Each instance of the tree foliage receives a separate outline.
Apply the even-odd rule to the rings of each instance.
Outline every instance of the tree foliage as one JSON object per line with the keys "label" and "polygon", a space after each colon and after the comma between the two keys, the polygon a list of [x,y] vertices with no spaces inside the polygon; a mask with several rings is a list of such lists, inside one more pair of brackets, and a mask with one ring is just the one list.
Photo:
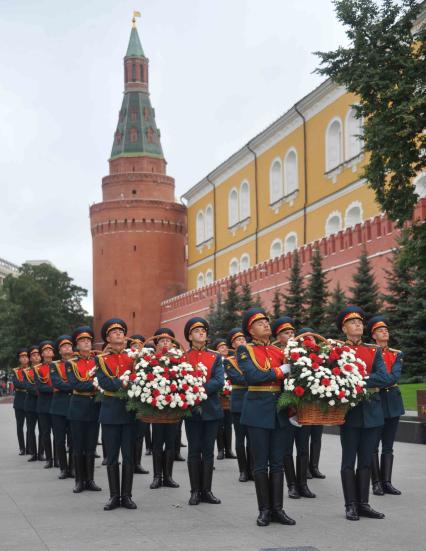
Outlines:
{"label": "tree foliage", "polygon": [[353,275],[353,285],[348,289],[351,293],[350,302],[360,307],[364,310],[367,319],[376,314],[380,311],[382,304],[378,286],[368,258],[366,250],[364,249],[359,259],[358,269]]}
{"label": "tree foliage", "polygon": [[420,4],[415,0],[334,0],[338,20],[345,26],[349,45],[330,52],[316,52],[321,60],[317,73],[331,77],[336,83],[344,86],[359,97],[359,103],[354,106],[357,116],[363,120],[363,138],[365,151],[369,153],[364,171],[368,184],[374,191],[378,202],[390,218],[402,225],[404,221],[411,219],[413,208],[418,200],[412,181],[416,174],[426,168],[426,133],[424,133],[426,116],[426,73],[425,52],[426,25],[413,32],[413,25],[420,11]]}
{"label": "tree foliage", "polygon": [[322,266],[322,259],[320,251],[317,247],[314,251],[311,262],[311,277],[308,282],[305,294],[306,305],[305,318],[305,322],[315,330],[321,333],[323,331],[325,322],[327,300],[329,295],[328,290],[328,283],[326,275],[323,271]]}
{"label": "tree foliage", "polygon": [[330,295],[330,299],[328,303],[326,308],[323,332],[324,336],[335,339],[341,338],[341,334],[336,325],[336,318],[339,312],[343,310],[347,303],[348,302],[344,293],[340,285],[338,280],[336,286]]}
{"label": "tree foliage", "polygon": [[290,284],[287,291],[284,294],[284,301],[286,314],[292,317],[295,321],[296,325],[300,325],[304,323],[305,311],[304,305],[305,301],[305,294],[303,278],[301,271],[300,261],[298,252],[297,251],[293,253],[291,270],[290,275]]}

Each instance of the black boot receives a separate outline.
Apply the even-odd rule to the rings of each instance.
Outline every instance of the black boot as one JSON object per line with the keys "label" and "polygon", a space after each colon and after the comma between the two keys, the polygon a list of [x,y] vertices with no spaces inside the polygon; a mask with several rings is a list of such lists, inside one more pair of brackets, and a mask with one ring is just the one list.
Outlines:
{"label": "black boot", "polygon": [[137,509],[137,505],[132,499],[132,488],[133,482],[134,468],[133,464],[122,464],[122,474],[121,497],[121,506],[127,509]]}
{"label": "black boot", "polygon": [[180,450],[175,452],[175,456],[174,460],[179,462],[183,462],[186,461],[184,457],[181,455]]}
{"label": "black boot", "polygon": [[189,505],[198,505],[200,502],[200,492],[201,470],[201,463],[198,459],[197,461],[188,461],[188,470],[190,482],[190,493]]}
{"label": "black boot", "polygon": [[327,477],[320,472],[318,467],[319,463],[321,447],[321,441],[314,441],[313,442],[311,438],[310,446],[309,465],[309,469],[311,473],[313,478],[324,479]]}
{"label": "black boot", "polygon": [[86,455],[86,481],[85,486],[87,490],[92,491],[99,491],[103,490],[94,482],[94,475],[95,455]]}
{"label": "black boot", "polygon": [[30,462],[33,462],[38,460],[38,457],[36,453],[35,455],[31,455],[31,457],[26,461]]}
{"label": "black boot", "polygon": [[220,504],[222,501],[214,496],[211,490],[212,485],[213,469],[213,461],[202,461],[202,480],[201,501],[205,503],[214,504]]}
{"label": "black boot", "polygon": [[381,454],[381,477],[383,489],[384,493],[394,495],[401,495],[401,491],[400,491],[393,486],[391,482],[392,476],[393,458],[394,458],[393,454]]}
{"label": "black boot", "polygon": [[44,467],[46,469],[48,469],[53,468],[54,462],[53,463],[52,452],[52,445],[50,435],[49,436],[46,440],[45,445],[45,451],[46,461]]}
{"label": "black boot", "polygon": [[288,516],[283,509],[283,496],[284,474],[281,470],[281,472],[274,472],[269,474],[269,482],[271,506],[271,521],[286,525],[295,525],[296,521]]}
{"label": "black boot", "polygon": [[44,448],[44,444],[40,433],[39,431],[38,438],[38,460],[40,461],[44,461],[46,460]]}
{"label": "black boot", "polygon": [[224,432],[224,428],[223,424],[219,424],[217,436],[217,446],[218,452],[217,459],[219,460],[223,460],[225,456],[225,451]]}
{"label": "black boot", "polygon": [[73,490],[74,493],[81,493],[85,488],[85,455],[74,455],[75,479],[75,486]]}
{"label": "black boot", "polygon": [[101,464],[103,465],[101,466],[106,466],[107,464],[107,459],[106,448],[105,446],[103,436],[102,438],[102,451],[103,459]]}
{"label": "black boot", "polygon": [[154,476],[152,483],[150,485],[150,489],[159,489],[162,485],[162,461],[163,453],[162,451],[154,450],[152,455]]}
{"label": "black boot", "polygon": [[239,481],[242,482],[246,482],[249,480],[248,475],[248,467],[247,462],[246,451],[244,446],[240,446],[236,447],[236,452],[240,475],[239,476]]}
{"label": "black boot", "polygon": [[61,449],[58,449],[57,452],[60,469],[60,473],[59,474],[58,479],[64,479],[68,478],[68,472],[67,457],[65,449],[65,447],[61,447]]}
{"label": "black boot", "polygon": [[296,476],[294,464],[293,457],[292,455],[285,455],[284,458],[284,469],[288,490],[288,497],[294,499],[300,499],[300,495],[297,486],[296,480]]}
{"label": "black boot", "polygon": [[225,453],[225,458],[234,459],[238,457],[233,453],[232,448],[232,425],[229,426],[226,426],[224,431]]}
{"label": "black boot", "polygon": [[297,455],[296,460],[296,474],[298,491],[301,497],[311,498],[315,498],[317,496],[308,488],[307,481],[307,473],[308,461],[308,457],[306,454],[301,456]]}
{"label": "black boot", "polygon": [[384,492],[380,478],[380,472],[378,454],[376,451],[373,456],[371,467],[371,480],[372,484],[373,494],[379,496],[383,496]]}
{"label": "black boot", "polygon": [[371,470],[368,466],[367,468],[359,469],[357,470],[356,477],[358,500],[358,514],[365,517],[377,519],[381,519],[386,518],[384,514],[379,512],[372,509],[368,502],[369,500],[369,490],[371,474]]}
{"label": "black boot", "polygon": [[134,447],[134,470],[135,474],[149,474],[149,471],[143,467],[141,463],[142,453],[143,441],[142,439],[138,439]]}
{"label": "black boot", "polygon": [[107,469],[108,481],[110,493],[110,498],[104,507],[104,510],[112,510],[120,507],[120,488],[119,471],[119,467],[118,463],[113,465],[107,465]]}
{"label": "black boot", "polygon": [[174,456],[175,454],[174,450],[166,450],[163,455],[163,486],[173,488],[178,488],[179,484],[174,481],[172,477],[173,469]]}
{"label": "black boot", "polygon": [[252,452],[249,445],[246,446],[247,467],[248,476],[248,480],[253,481],[254,481],[254,461],[253,457]]}
{"label": "black boot", "polygon": [[60,468],[59,458],[58,458],[56,442],[55,437],[53,439],[53,466],[56,468]]}
{"label": "black boot", "polygon": [[259,514],[256,521],[258,526],[268,526],[270,522],[271,518],[271,512],[269,488],[269,481],[267,473],[262,472],[254,474],[254,478],[257,500],[258,504]]}
{"label": "black boot", "polygon": [[357,504],[356,488],[355,475],[354,470],[346,469],[341,472],[341,476],[343,492],[344,493],[345,505],[346,519],[352,521],[358,521],[359,519]]}

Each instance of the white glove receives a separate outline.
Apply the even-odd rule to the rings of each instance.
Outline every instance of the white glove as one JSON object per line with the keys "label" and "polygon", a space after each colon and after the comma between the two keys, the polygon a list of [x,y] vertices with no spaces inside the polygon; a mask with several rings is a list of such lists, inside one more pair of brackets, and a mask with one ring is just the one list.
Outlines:
{"label": "white glove", "polygon": [[298,423],[298,419],[297,415],[293,415],[293,416],[289,418],[289,422],[294,426],[299,428],[303,426],[302,425]]}
{"label": "white glove", "polygon": [[291,365],[289,364],[282,364],[280,367],[281,370],[284,375],[289,374],[291,369]]}

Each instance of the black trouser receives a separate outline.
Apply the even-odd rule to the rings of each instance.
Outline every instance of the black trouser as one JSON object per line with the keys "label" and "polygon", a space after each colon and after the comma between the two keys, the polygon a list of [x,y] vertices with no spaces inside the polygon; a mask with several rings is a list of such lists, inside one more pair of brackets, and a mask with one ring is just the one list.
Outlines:
{"label": "black trouser", "polygon": [[281,472],[283,471],[284,445],[284,435],[287,428],[278,427],[274,429],[270,429],[248,426],[248,430],[252,452],[254,459],[254,474]]}
{"label": "black trouser", "polygon": [[283,439],[284,441],[284,452],[283,456],[292,456],[293,452],[294,442],[296,445],[297,455],[300,457],[308,455],[309,439],[311,431],[311,425],[305,425],[301,427],[296,427],[290,423],[289,425],[285,427]]}
{"label": "black trouser", "polygon": [[17,433],[18,443],[20,451],[25,451],[24,425],[26,416],[25,411],[21,409],[15,409],[15,414]]}
{"label": "black trouser", "polygon": [[96,449],[99,430],[98,421],[70,421],[73,450],[74,455],[81,455],[94,456]]}
{"label": "black trouser", "polygon": [[52,460],[52,449],[51,434],[52,426],[51,415],[48,413],[38,413],[39,424],[39,428],[41,436],[45,451],[46,460]]}
{"label": "black trouser", "polygon": [[185,419],[185,425],[188,442],[188,463],[202,460],[206,462],[213,462],[214,456],[214,446],[218,428],[219,420],[203,421],[199,415],[193,415],[191,418]]}
{"label": "black trouser", "polygon": [[236,442],[235,443],[236,449],[240,449],[244,448],[249,445],[249,438],[248,427],[245,425],[241,425],[240,420],[241,416],[241,412],[235,412],[231,414],[234,427],[235,434],[235,438]]}
{"label": "black trouser", "polygon": [[132,423],[120,424],[115,425],[111,424],[102,424],[102,433],[104,437],[107,459],[107,465],[113,465],[118,463],[120,450],[121,452],[123,465],[134,465],[134,449],[136,433],[135,423],[133,421]]}
{"label": "black trouser", "polygon": [[320,445],[321,443],[324,426],[322,425],[311,425],[310,428],[310,434],[312,444],[316,444]]}
{"label": "black trouser", "polygon": [[340,426],[340,435],[342,450],[342,454],[341,471],[347,470],[355,470],[355,464],[357,461],[357,469],[370,468],[374,451],[377,445],[379,431],[383,427],[367,428],[353,427],[345,425]]}
{"label": "black trouser", "polygon": [[70,430],[69,422],[66,416],[51,414],[52,421],[52,425],[56,449],[60,452],[61,450],[66,454],[66,441],[68,435],[68,441],[71,453],[72,447],[69,434]]}
{"label": "black trouser", "polygon": [[181,446],[182,432],[182,426],[183,420],[181,419],[177,424],[178,426],[175,439],[175,450],[176,454],[179,453],[180,453]]}
{"label": "black trouser", "polygon": [[27,444],[28,450],[31,455],[37,455],[37,442],[35,432],[35,430],[38,418],[37,413],[33,411],[27,411],[25,414],[26,418],[27,428]]}
{"label": "black trouser", "polygon": [[144,427],[144,432],[143,436],[145,439],[145,449],[147,450],[151,450],[152,448],[151,426],[151,424],[149,423],[143,423]]}
{"label": "black trouser", "polygon": [[224,412],[224,417],[219,421],[217,443],[218,451],[225,449],[227,452],[230,451],[232,439],[232,416],[230,410],[226,409],[222,411]]}
{"label": "black trouser", "polygon": [[386,418],[383,426],[379,428],[378,435],[378,439],[376,448],[376,452],[378,453],[378,449],[381,441],[382,448],[381,453],[384,455],[392,455],[397,430],[399,422],[400,417],[394,417],[390,418]]}
{"label": "black trouser", "polygon": [[152,431],[153,447],[153,451],[160,452],[164,450],[169,451],[175,451],[175,446],[176,438],[178,431],[178,423],[153,423]]}

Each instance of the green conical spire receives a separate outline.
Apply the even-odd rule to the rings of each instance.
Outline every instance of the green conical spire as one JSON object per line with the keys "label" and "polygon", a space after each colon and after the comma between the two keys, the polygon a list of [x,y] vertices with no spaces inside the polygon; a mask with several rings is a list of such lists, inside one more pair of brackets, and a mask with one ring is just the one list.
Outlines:
{"label": "green conical spire", "polygon": [[145,57],[136,27],[137,26],[133,26],[131,32],[128,47],[126,54],[126,57]]}

